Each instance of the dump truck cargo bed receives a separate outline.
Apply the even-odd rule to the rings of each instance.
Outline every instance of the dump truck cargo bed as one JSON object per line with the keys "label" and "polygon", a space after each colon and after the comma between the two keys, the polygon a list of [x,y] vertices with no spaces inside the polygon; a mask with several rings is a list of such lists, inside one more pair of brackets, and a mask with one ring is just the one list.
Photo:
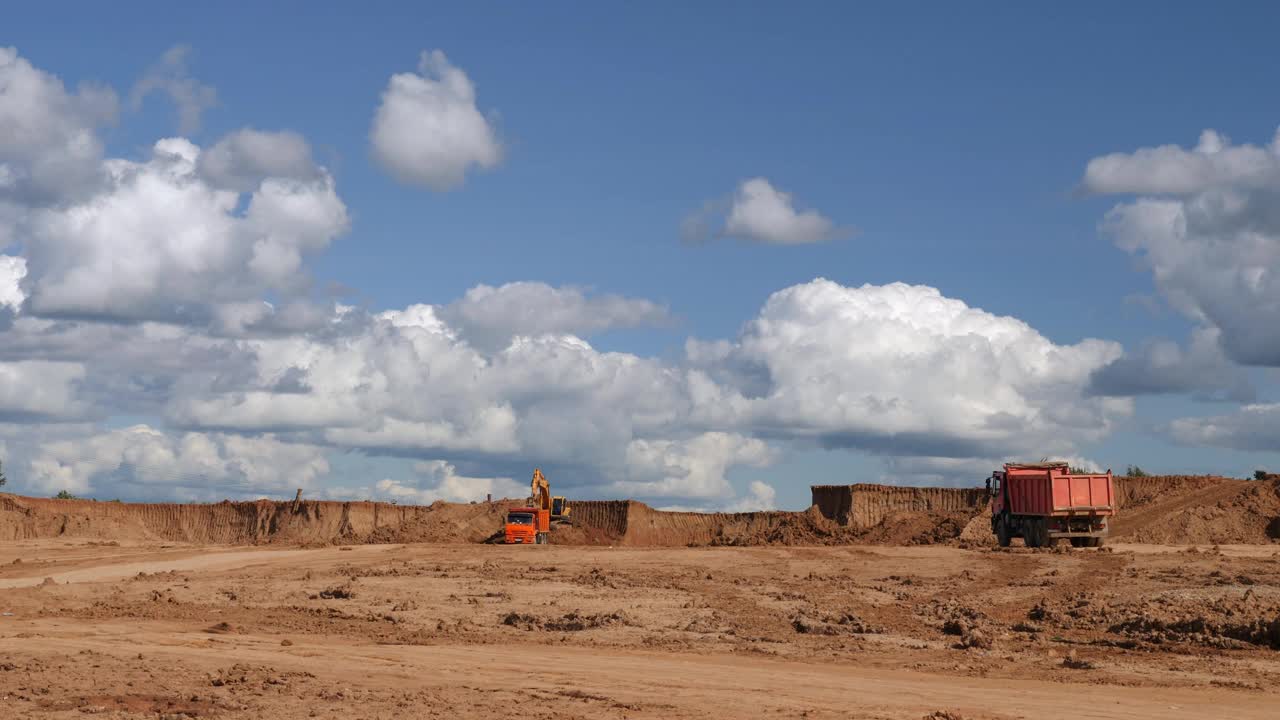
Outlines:
{"label": "dump truck cargo bed", "polygon": [[1015,467],[1005,470],[1010,512],[1022,515],[1067,516],[1080,514],[1101,515],[1112,515],[1114,507],[1114,490],[1111,476],[1107,474],[1066,474],[1047,469],[1024,469]]}

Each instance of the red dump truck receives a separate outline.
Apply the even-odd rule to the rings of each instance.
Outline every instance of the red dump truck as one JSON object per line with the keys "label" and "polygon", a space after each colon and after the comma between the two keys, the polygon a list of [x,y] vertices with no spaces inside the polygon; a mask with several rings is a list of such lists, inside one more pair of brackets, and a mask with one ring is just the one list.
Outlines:
{"label": "red dump truck", "polygon": [[1008,547],[1013,537],[1022,537],[1027,547],[1048,547],[1065,538],[1075,547],[1100,547],[1109,532],[1109,519],[1115,512],[1113,483],[1110,469],[1104,474],[1073,474],[1066,463],[1017,464],[1007,462],[1002,470],[995,471],[986,483],[991,494],[992,528],[1001,547]]}

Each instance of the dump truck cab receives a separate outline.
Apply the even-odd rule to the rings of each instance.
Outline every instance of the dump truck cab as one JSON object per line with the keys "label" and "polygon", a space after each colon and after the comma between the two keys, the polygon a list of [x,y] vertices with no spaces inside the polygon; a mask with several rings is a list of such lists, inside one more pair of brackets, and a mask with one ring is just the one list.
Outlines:
{"label": "dump truck cab", "polygon": [[550,523],[549,512],[535,507],[513,507],[508,510],[504,530],[504,539],[506,544],[546,544]]}

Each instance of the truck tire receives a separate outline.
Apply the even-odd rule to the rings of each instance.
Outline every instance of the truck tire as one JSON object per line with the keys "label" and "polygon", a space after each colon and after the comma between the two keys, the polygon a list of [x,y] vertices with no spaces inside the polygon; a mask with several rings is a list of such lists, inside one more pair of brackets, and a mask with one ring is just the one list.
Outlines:
{"label": "truck tire", "polygon": [[1083,538],[1086,542],[1084,546],[1094,548],[1098,548],[1103,546],[1104,539],[1100,537],[1090,537],[1088,538]]}
{"label": "truck tire", "polygon": [[1032,548],[1045,547],[1050,545],[1047,522],[1043,519],[1023,520],[1023,534],[1026,547]]}
{"label": "truck tire", "polygon": [[1087,542],[1089,538],[1073,537],[1069,539],[1072,547],[1080,548],[1087,547]]}
{"label": "truck tire", "polygon": [[1011,542],[1011,534],[1009,525],[1007,515],[1002,514],[997,519],[995,523],[995,533],[999,547],[1009,547]]}

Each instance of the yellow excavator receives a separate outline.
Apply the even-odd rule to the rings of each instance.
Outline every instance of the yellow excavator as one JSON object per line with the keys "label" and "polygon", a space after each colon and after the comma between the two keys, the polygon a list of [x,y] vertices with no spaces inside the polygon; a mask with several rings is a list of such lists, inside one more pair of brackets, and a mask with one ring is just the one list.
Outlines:
{"label": "yellow excavator", "polygon": [[531,496],[532,506],[549,511],[551,523],[570,523],[571,508],[565,496],[551,496],[549,482],[539,468],[535,468],[531,482]]}
{"label": "yellow excavator", "polygon": [[551,497],[549,483],[539,468],[535,469],[531,482],[531,492],[527,507],[509,508],[504,530],[504,539],[507,544],[546,544],[551,524],[570,524],[570,506],[566,498],[562,496]]}

